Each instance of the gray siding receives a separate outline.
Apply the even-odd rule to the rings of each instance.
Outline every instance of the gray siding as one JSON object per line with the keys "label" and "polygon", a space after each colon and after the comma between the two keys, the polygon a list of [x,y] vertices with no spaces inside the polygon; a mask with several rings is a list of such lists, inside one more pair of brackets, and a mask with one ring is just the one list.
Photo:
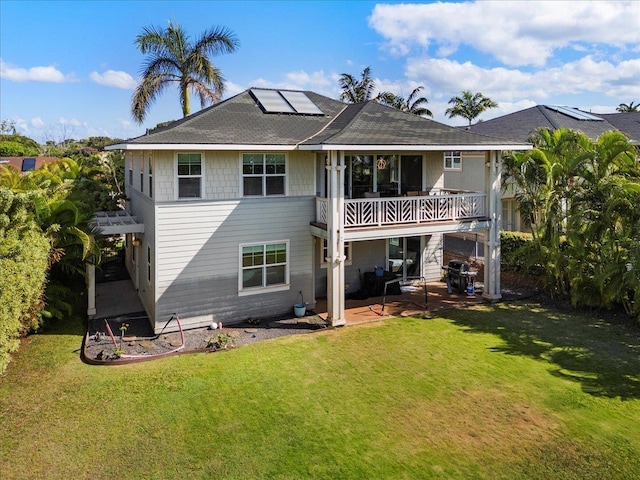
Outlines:
{"label": "gray siding", "polygon": [[462,170],[458,171],[446,170],[444,176],[444,184],[445,188],[482,192],[486,190],[485,177],[487,174],[485,165],[486,159],[486,152],[462,152]]}
{"label": "gray siding", "polygon": [[[306,301],[313,307],[312,275],[312,238],[309,232],[309,224],[314,214],[314,197],[282,197],[213,202],[183,202],[157,205],[157,263],[161,266],[157,275],[157,306],[156,327],[160,328],[173,313],[178,313],[185,328],[209,325],[212,321],[236,324],[249,318],[267,317],[290,312],[301,290]],[[239,296],[238,280],[239,274],[239,245],[245,243],[260,243],[280,240],[289,240],[290,285],[288,290]]]}

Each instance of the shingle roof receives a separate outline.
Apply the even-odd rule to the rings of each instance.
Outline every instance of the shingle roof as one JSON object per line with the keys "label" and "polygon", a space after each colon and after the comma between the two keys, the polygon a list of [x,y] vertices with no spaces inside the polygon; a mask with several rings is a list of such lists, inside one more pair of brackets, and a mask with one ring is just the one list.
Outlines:
{"label": "shingle roof", "polygon": [[[579,131],[594,140],[604,132],[618,129],[636,141],[640,136],[640,112],[635,119],[635,125],[632,118],[627,122],[623,123],[621,116],[634,114],[592,114],[600,120],[578,120],[555,110],[551,107],[543,105],[533,107],[472,125],[470,131],[472,132],[490,135],[506,139],[525,142],[540,128],[548,128],[554,130],[560,128],[566,128]],[[632,132],[635,128],[635,139]]]}
{"label": "shingle roof", "polygon": [[628,113],[597,114],[606,120],[616,128],[627,135],[633,143],[640,144],[640,112],[626,112]]}
{"label": "shingle roof", "polygon": [[[476,146],[480,147],[502,145],[521,147],[523,142],[511,142],[462,130],[370,101],[358,104],[347,104],[309,91],[303,92],[323,111],[324,115],[309,115],[264,113],[248,90],[229,99],[162,128],[122,143],[129,146],[160,145],[248,145],[295,146],[304,145],[309,148],[316,146],[348,145],[375,146],[406,146],[443,145]],[[119,148],[122,144],[110,148]]]}
{"label": "shingle roof", "polygon": [[324,116],[277,114],[263,113],[248,90],[244,92],[149,134],[130,140],[124,143],[143,144],[199,144],[244,145],[294,145],[315,134],[328,124],[345,106],[343,103],[311,92],[305,92],[310,99],[324,112]]}
{"label": "shingle roof", "polygon": [[302,143],[309,145],[417,145],[477,145],[516,144],[516,142],[508,142],[492,137],[462,130],[371,101],[363,103],[349,105],[341,115],[323,131]]}

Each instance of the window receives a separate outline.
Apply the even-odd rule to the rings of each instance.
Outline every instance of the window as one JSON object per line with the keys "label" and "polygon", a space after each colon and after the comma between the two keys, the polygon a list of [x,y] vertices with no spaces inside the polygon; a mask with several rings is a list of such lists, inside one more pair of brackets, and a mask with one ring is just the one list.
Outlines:
{"label": "window", "polygon": [[177,159],[178,198],[201,198],[202,194],[202,175],[201,154],[197,153],[179,153]]}
{"label": "window", "polygon": [[150,157],[148,163],[148,171],[149,191],[149,197],[153,199],[153,161],[152,157]]}
{"label": "window", "polygon": [[150,246],[148,246],[147,249],[147,278],[149,285],[151,282],[151,253]]}
{"label": "window", "polygon": [[288,288],[289,277],[288,260],[288,241],[280,241],[263,244],[240,245],[241,262],[240,283],[239,287],[241,291],[249,291],[274,287],[281,287]]}
{"label": "window", "polygon": [[133,186],[133,161],[130,157],[129,161],[128,176],[128,182],[130,186]]}
{"label": "window", "polygon": [[461,162],[461,151],[444,151],[444,168],[446,169],[461,170],[462,167]]}
{"label": "window", "polygon": [[[344,242],[344,248],[345,264],[348,265],[352,264],[352,242]],[[327,240],[323,239],[322,249],[320,263],[321,268],[326,268],[327,266],[328,249],[327,248]]]}
{"label": "window", "polygon": [[242,175],[243,183],[242,187],[244,196],[260,196],[285,195],[286,173],[286,159],[284,154],[272,154],[253,153],[242,155]]}

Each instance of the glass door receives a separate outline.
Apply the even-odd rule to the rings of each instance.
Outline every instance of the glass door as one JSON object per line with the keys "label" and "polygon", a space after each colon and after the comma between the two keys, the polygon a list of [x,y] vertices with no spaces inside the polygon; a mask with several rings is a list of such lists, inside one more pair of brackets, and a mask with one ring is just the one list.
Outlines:
{"label": "glass door", "polygon": [[398,237],[389,239],[388,244],[388,269],[399,277],[403,278],[412,277],[419,277],[421,274],[421,236],[415,236],[413,237],[406,237],[402,238]]}
{"label": "glass door", "polygon": [[405,195],[410,191],[422,191],[422,155],[403,155],[401,158],[401,194]]}

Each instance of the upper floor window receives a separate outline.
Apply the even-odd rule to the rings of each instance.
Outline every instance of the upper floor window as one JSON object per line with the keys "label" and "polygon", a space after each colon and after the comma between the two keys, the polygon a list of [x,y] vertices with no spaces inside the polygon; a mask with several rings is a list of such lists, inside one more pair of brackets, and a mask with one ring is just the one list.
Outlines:
{"label": "upper floor window", "polygon": [[446,169],[461,170],[462,166],[462,159],[460,151],[444,151],[444,168]]}
{"label": "upper floor window", "polygon": [[178,153],[177,158],[178,199],[189,198],[202,198],[202,159],[200,153]]}
{"label": "upper floor window", "polygon": [[285,195],[286,175],[286,159],[284,154],[270,153],[265,154],[259,153],[242,154],[242,187],[244,196],[260,196]]}

